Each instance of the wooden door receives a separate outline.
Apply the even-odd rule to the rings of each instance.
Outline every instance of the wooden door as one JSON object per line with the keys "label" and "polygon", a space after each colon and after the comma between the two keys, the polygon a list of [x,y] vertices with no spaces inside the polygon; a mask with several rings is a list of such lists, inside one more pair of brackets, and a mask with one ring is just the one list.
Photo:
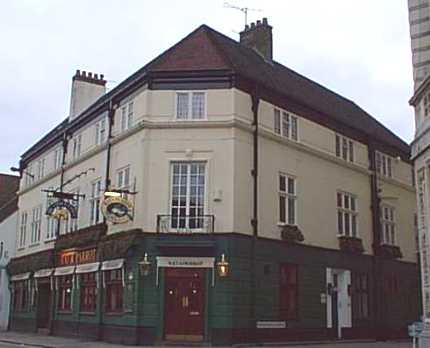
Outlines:
{"label": "wooden door", "polygon": [[49,282],[38,282],[37,303],[37,328],[45,329],[49,328],[50,319],[51,315],[51,290]]}
{"label": "wooden door", "polygon": [[168,340],[185,341],[202,341],[204,336],[205,300],[205,271],[201,269],[168,268],[165,271],[166,278],[165,285],[165,337]]}

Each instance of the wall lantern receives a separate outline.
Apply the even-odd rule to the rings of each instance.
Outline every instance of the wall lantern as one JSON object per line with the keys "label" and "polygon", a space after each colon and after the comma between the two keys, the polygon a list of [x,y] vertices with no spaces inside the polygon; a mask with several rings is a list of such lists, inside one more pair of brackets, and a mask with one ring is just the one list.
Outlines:
{"label": "wall lantern", "polygon": [[151,263],[148,259],[148,254],[146,253],[145,252],[143,260],[139,262],[140,271],[143,276],[147,276],[150,272],[151,267]]}
{"label": "wall lantern", "polygon": [[221,257],[221,261],[217,262],[217,269],[219,277],[227,277],[229,274],[229,263],[226,261],[225,254],[222,254]]}

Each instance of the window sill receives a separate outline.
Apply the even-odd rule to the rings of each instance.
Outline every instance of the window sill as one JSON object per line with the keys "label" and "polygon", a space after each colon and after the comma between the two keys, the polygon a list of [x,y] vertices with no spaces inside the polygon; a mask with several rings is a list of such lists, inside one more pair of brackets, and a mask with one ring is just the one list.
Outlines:
{"label": "window sill", "polygon": [[40,242],[36,243],[35,243],[28,246],[29,248],[33,248],[39,246],[40,244]]}
{"label": "window sill", "polygon": [[91,316],[95,316],[96,314],[96,312],[94,311],[89,312],[85,311],[80,311],[79,313],[80,315]]}
{"label": "window sill", "polygon": [[57,310],[57,314],[64,314],[71,315],[73,314],[72,310]]}
{"label": "window sill", "polygon": [[44,240],[46,241],[43,243],[48,244],[54,242],[55,242],[56,239],[55,238],[51,238],[51,239]]}

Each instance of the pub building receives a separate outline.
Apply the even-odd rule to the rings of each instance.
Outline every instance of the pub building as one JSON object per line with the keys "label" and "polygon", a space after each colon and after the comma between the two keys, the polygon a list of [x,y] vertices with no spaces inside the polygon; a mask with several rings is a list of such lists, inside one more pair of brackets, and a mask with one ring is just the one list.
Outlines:
{"label": "pub building", "polygon": [[414,218],[416,205],[409,146],[354,103],[274,61],[271,26],[265,18],[243,29],[238,43],[204,24],[107,93],[104,76],[77,70],[72,82],[70,115],[21,156],[20,165],[19,218],[16,256],[8,265],[13,293],[10,329],[57,335],[75,336],[134,345],[194,342],[216,345],[362,338],[382,340],[407,336],[407,324],[418,318],[420,304]]}

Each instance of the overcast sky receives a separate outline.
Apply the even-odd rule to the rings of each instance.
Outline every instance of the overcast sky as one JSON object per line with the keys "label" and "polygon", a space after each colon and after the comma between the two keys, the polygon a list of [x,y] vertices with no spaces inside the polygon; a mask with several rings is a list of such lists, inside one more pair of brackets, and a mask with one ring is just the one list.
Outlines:
{"label": "overcast sky", "polygon": [[[108,81],[108,87],[112,88],[146,63],[203,23],[235,39],[244,26],[244,17],[240,11],[224,7],[224,0],[42,0],[2,0],[0,14],[0,117],[2,129],[0,133],[0,172],[8,172],[10,166],[17,165],[21,154],[68,115],[70,96],[71,79],[76,69],[102,73]],[[413,110],[408,104],[413,88],[407,4],[407,0],[264,0],[229,0],[230,4],[263,10],[249,12],[249,22],[266,16],[273,27],[274,47],[274,59],[283,64],[354,101],[407,142],[412,140],[414,131]]]}

